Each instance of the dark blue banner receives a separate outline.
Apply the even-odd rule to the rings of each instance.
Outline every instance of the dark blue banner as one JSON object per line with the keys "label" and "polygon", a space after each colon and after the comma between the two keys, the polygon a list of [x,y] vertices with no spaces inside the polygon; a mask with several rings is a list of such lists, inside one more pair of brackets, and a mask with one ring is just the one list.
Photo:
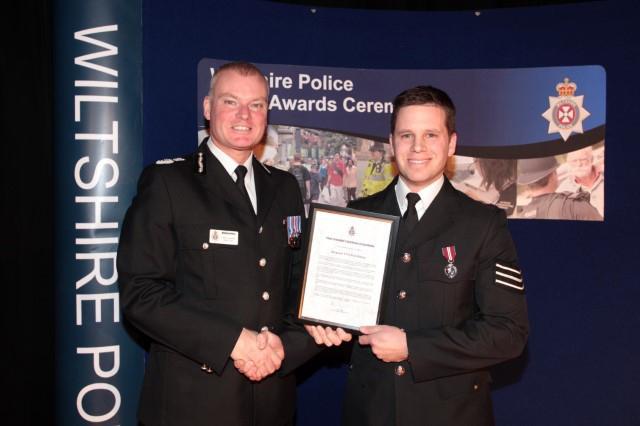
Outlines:
{"label": "dark blue banner", "polygon": [[[396,172],[388,141],[393,98],[404,90],[419,85],[432,85],[447,91],[456,105],[457,148],[455,157],[448,162],[446,174],[456,189],[477,200],[504,208],[509,218],[583,220],[602,221],[605,215],[604,166],[606,112],[606,73],[602,66],[544,67],[509,69],[419,70],[376,70],[269,64],[257,64],[269,84],[269,127],[265,143],[254,152],[261,162],[286,170],[303,174],[298,178],[303,189],[305,180],[309,181],[310,191],[301,191],[304,199],[343,207],[351,199],[370,195],[383,189],[390,183]],[[208,93],[211,77],[225,61],[205,58],[198,63],[199,142],[207,136],[202,115],[202,100]],[[329,169],[348,170],[346,183],[340,178],[333,179],[332,185],[347,187],[343,192],[326,190]],[[559,205],[567,198],[572,208],[552,209],[548,205]],[[293,164],[298,160],[308,171],[308,178]],[[544,186],[544,198],[536,186]],[[184,151],[192,150],[192,146],[184,146]]]}
{"label": "dark blue banner", "polygon": [[56,1],[54,13],[55,44],[54,49],[55,92],[54,96],[55,213],[55,290],[56,332],[55,369],[56,423],[63,425],[105,424],[136,425],[135,415],[144,362],[144,352],[127,334],[121,317],[115,264],[121,221],[135,191],[135,183],[142,167],[141,72],[141,0],[102,1],[92,0]]}

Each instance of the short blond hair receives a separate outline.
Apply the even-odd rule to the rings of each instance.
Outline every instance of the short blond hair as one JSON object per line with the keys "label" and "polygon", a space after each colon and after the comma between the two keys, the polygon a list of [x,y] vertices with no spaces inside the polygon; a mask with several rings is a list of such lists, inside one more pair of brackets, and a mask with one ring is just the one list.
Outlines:
{"label": "short blond hair", "polygon": [[[263,76],[262,71],[253,64],[248,62],[240,61],[236,61],[232,62],[229,62],[223,65],[216,70],[210,81],[209,93],[210,97],[213,93],[214,87],[219,75],[226,71],[233,71],[243,76],[250,76],[254,75]],[[265,85],[267,85],[267,93],[269,89],[265,79]]]}

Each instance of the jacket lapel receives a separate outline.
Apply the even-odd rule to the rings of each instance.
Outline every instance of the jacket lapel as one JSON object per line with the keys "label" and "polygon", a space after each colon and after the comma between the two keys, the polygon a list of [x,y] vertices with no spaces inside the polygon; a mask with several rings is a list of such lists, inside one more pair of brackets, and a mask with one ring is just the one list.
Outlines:
{"label": "jacket lapel", "polygon": [[253,156],[253,167],[257,198],[257,222],[258,226],[262,225],[270,209],[276,194],[276,189],[271,172],[268,168],[261,163]]}
{"label": "jacket lapel", "polygon": [[381,214],[382,213],[397,216],[402,216],[399,208],[395,191],[395,187],[398,179],[397,175],[393,180],[384,190],[384,195]]}

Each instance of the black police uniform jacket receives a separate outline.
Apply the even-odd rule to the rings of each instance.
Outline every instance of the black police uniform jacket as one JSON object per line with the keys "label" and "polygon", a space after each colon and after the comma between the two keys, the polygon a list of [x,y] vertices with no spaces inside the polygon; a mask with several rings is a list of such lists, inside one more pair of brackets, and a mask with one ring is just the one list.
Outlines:
{"label": "black police uniform jacket", "polygon": [[[347,385],[344,418],[344,425],[387,425],[468,426],[493,424],[488,367],[520,355],[528,337],[528,323],[524,288],[513,242],[507,227],[505,213],[500,209],[474,201],[455,190],[446,179],[443,187],[403,245],[399,243],[393,260],[382,323],[402,328],[406,332],[409,356],[407,360],[399,363],[386,363],[376,358],[369,346],[354,345]],[[400,216],[395,191],[396,178],[386,189],[372,196],[351,202],[351,208]],[[449,279],[444,270],[448,263],[441,249],[455,245],[457,274]]]}
{"label": "black police uniform jacket", "polygon": [[[296,178],[285,172],[264,166],[253,159],[258,209],[256,217],[224,168],[203,143],[197,153],[181,161],[147,167],[139,179],[138,192],[125,217],[118,253],[118,267],[121,302],[126,319],[151,340],[139,408],[139,418],[145,426],[162,425],[272,425],[292,424],[295,406],[295,379],[293,375],[273,375],[258,383],[252,383],[235,369],[230,354],[243,327],[254,330],[267,326],[282,338],[285,348],[287,365],[295,366],[306,347],[316,351],[315,345],[302,329],[294,329],[283,322],[292,271],[293,249],[288,246],[285,219],[289,216],[305,216]],[[231,244],[215,244],[222,231],[231,231]],[[233,233],[237,233],[237,243],[233,244]]]}

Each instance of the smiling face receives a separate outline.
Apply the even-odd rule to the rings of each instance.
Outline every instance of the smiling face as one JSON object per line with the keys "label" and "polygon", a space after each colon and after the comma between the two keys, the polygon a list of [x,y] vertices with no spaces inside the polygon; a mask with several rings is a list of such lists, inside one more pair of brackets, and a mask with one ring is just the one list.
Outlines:
{"label": "smiling face", "polygon": [[266,130],[268,105],[267,101],[268,93],[265,79],[259,74],[243,75],[234,70],[225,70],[218,75],[210,95],[204,98],[204,117],[210,121],[210,133],[213,143],[241,165],[251,154],[252,150],[262,139]]}
{"label": "smiling face", "polygon": [[436,180],[443,174],[448,158],[454,154],[456,145],[457,137],[456,133],[449,134],[446,124],[446,114],[443,108],[432,104],[404,106],[397,111],[394,131],[390,136],[390,142],[400,176],[412,192],[417,192]]}

